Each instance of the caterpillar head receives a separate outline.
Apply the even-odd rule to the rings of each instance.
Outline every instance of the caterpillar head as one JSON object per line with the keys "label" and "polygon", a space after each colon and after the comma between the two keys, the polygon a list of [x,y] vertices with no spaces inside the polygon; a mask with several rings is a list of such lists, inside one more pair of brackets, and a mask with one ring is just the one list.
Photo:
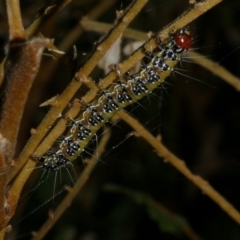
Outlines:
{"label": "caterpillar head", "polygon": [[187,51],[190,47],[191,49],[192,43],[192,38],[191,38],[189,30],[187,28],[183,28],[185,29],[182,29],[174,35],[173,39],[180,52],[182,52]]}

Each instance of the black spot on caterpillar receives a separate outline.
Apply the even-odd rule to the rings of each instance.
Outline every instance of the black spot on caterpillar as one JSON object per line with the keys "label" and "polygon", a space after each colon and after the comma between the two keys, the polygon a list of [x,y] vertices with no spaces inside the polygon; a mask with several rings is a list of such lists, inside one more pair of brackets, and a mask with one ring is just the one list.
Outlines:
{"label": "black spot on caterpillar", "polygon": [[88,106],[79,119],[73,120],[67,135],[60,143],[58,149],[54,151],[50,151],[44,156],[35,157],[37,161],[42,163],[43,168],[53,170],[58,170],[75,160],[83,151],[95,134],[115,113],[129,105],[136,102],[153,91],[155,89],[169,76],[177,64],[181,59],[184,52],[185,52],[191,47],[192,41],[191,37],[187,29],[183,29],[172,35],[167,41],[159,43],[158,47],[152,52],[145,51],[147,63],[143,63],[140,71],[130,76],[124,76],[120,77],[117,83],[110,86],[110,88],[102,92],[99,98],[95,100],[92,104]]}

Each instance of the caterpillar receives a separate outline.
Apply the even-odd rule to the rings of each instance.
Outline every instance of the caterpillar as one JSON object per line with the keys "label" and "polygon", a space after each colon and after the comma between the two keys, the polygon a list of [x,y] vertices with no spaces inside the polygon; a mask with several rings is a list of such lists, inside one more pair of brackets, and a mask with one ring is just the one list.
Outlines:
{"label": "caterpillar", "polygon": [[41,162],[44,169],[57,170],[69,164],[79,156],[99,129],[116,113],[127,106],[136,102],[140,99],[147,95],[164,82],[166,78],[170,75],[173,70],[182,57],[183,53],[187,51],[192,46],[192,40],[189,31],[185,28],[171,35],[167,41],[158,43],[157,48],[152,52],[145,51],[146,55],[139,72],[128,76],[126,75],[119,77],[118,82],[110,86],[109,89],[102,91],[99,98],[95,99],[93,103],[87,106],[81,117],[71,122],[69,131],[59,145],[58,151],[49,151],[46,155],[33,157],[39,162]]}

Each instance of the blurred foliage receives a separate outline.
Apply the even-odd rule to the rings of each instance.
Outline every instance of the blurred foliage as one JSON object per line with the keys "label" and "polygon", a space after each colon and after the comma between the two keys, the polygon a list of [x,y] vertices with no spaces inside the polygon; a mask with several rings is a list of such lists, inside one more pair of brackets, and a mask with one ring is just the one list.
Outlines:
{"label": "blurred foliage", "polygon": [[188,224],[186,220],[180,216],[178,216],[173,214],[164,207],[161,203],[154,201],[151,197],[144,193],[140,192],[133,191],[129,189],[123,188],[117,185],[106,185],[104,188],[106,191],[120,193],[128,195],[132,198],[132,200],[138,204],[144,205],[146,208],[147,213],[151,219],[155,221],[158,225],[160,230],[164,232],[179,236],[184,234],[185,229],[189,226],[186,225]]}

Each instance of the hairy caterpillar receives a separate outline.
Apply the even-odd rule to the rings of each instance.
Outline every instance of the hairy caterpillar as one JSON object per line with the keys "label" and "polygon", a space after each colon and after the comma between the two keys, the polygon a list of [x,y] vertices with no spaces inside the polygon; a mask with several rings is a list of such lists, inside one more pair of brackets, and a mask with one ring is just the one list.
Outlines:
{"label": "hairy caterpillar", "polygon": [[118,111],[135,102],[147,95],[153,90],[163,83],[173,70],[176,65],[181,59],[183,53],[191,47],[192,41],[189,33],[187,29],[183,29],[172,35],[167,41],[159,43],[157,48],[152,52],[146,52],[146,57],[147,63],[143,63],[140,71],[130,76],[123,76],[119,78],[119,81],[108,89],[102,92],[100,97],[97,99],[84,111],[79,119],[72,121],[70,130],[65,138],[61,142],[59,145],[59,149],[55,151],[51,151],[44,156],[35,157],[38,161],[42,163],[43,168],[47,169],[56,170],[69,164],[80,155],[98,130]]}

